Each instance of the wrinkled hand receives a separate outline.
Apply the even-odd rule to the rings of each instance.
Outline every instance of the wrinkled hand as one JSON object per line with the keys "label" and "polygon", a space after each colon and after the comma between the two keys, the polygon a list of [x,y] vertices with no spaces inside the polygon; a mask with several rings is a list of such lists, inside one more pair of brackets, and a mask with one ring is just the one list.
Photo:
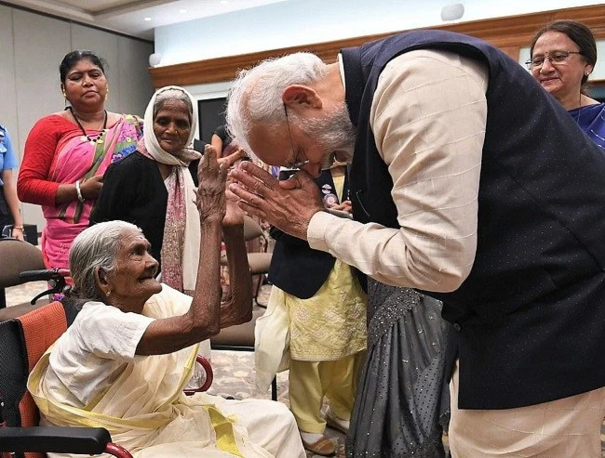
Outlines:
{"label": "wrinkled hand", "polygon": [[218,164],[216,149],[210,145],[206,145],[204,154],[198,166],[198,180],[199,184],[196,193],[196,203],[200,216],[202,222],[211,217],[215,217],[222,222],[226,212],[226,205],[225,190],[228,167],[226,163]]}
{"label": "wrinkled hand", "polygon": [[246,152],[240,147],[238,147],[236,151],[229,155],[218,159],[218,163],[221,164],[226,163],[227,167],[231,167],[238,161],[247,156]]}
{"label": "wrinkled hand", "polygon": [[308,224],[313,215],[324,208],[320,195],[319,189],[314,180],[310,175],[301,170],[287,180],[279,181],[264,170],[249,162],[245,162],[231,172],[231,177],[237,182],[230,185],[229,189],[240,199],[239,206],[248,213],[259,217],[282,231],[306,241]]}
{"label": "wrinkled hand", "polygon": [[226,200],[226,213],[223,219],[222,223],[223,227],[242,225],[244,222],[244,216],[245,214],[238,204],[239,200],[237,196],[229,189],[229,184],[234,183],[233,179],[227,179],[227,187],[225,192]]}
{"label": "wrinkled hand", "polygon": [[338,204],[334,204],[329,207],[330,208],[334,210],[337,210],[346,212],[351,214],[352,212],[352,204],[350,200],[346,200]]}
{"label": "wrinkled hand", "polygon": [[96,199],[99,195],[101,191],[103,184],[103,175],[98,175],[90,178],[81,180],[80,183],[80,188],[82,195],[85,199]]}

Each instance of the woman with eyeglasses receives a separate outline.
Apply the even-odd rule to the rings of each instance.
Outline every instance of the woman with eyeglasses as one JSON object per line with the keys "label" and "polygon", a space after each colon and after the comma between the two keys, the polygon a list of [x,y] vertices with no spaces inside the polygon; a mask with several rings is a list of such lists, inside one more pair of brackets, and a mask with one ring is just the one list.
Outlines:
{"label": "woman with eyeglasses", "polygon": [[527,63],[532,74],[545,90],[554,96],[569,113],[583,131],[601,148],[605,148],[605,105],[590,97],[587,92],[588,79],[594,68],[597,58],[597,50],[594,35],[586,25],[572,20],[559,20],[547,24],[535,34],[531,44],[530,53],[531,58]]}

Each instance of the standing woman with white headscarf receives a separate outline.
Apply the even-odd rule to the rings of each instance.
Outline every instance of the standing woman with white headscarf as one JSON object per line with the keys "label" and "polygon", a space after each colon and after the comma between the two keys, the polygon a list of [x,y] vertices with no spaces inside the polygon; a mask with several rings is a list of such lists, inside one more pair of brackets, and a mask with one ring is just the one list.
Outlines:
{"label": "standing woman with white headscarf", "polygon": [[90,219],[92,224],[105,221],[122,220],[138,225],[151,244],[151,255],[160,262],[162,282],[182,292],[190,293],[194,290],[198,259],[200,225],[195,204],[194,183],[188,167],[191,162],[200,158],[201,154],[191,148],[197,126],[197,104],[189,92],[177,86],[167,86],[158,90],[153,96],[146,109],[144,121],[144,138],[137,144],[137,151],[121,161],[109,167],[105,175],[103,188]]}

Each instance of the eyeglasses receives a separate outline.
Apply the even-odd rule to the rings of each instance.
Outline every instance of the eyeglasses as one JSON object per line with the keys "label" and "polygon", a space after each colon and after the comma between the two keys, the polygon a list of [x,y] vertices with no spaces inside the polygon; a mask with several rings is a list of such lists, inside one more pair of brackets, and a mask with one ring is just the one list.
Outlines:
{"label": "eyeglasses", "polygon": [[548,59],[551,64],[558,65],[567,64],[567,60],[570,54],[578,54],[582,55],[582,52],[571,51],[561,50],[554,50],[556,51],[547,52],[543,57],[542,55],[536,56],[526,62],[525,62],[529,69],[534,69],[541,68],[543,65],[545,60]]}
{"label": "eyeglasses", "polygon": [[284,164],[284,167],[291,169],[298,169],[302,168],[305,164],[309,163],[309,160],[300,160],[295,150],[290,127],[288,115],[287,107],[285,103],[283,104],[285,115],[291,147],[293,158],[293,162]]}

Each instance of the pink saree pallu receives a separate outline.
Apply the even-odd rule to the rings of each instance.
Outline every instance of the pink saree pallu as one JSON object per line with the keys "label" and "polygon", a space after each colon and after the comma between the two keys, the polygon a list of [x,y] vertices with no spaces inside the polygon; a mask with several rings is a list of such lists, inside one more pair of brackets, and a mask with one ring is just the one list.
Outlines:
{"label": "pink saree pallu", "polygon": [[[102,132],[95,141],[75,130],[65,133],[58,143],[56,153],[49,174],[49,180],[59,183],[72,184],[79,180],[83,182],[92,177],[103,175],[110,164],[116,162],[135,151],[137,141],[142,135],[142,126],[138,119],[131,115],[122,115],[119,121]],[[47,222],[42,234],[42,246],[45,262],[48,267],[69,268],[68,255],[71,244],[76,236],[89,225],[89,215],[96,201],[92,200],[81,201],[77,200],[52,206],[41,206]]]}

